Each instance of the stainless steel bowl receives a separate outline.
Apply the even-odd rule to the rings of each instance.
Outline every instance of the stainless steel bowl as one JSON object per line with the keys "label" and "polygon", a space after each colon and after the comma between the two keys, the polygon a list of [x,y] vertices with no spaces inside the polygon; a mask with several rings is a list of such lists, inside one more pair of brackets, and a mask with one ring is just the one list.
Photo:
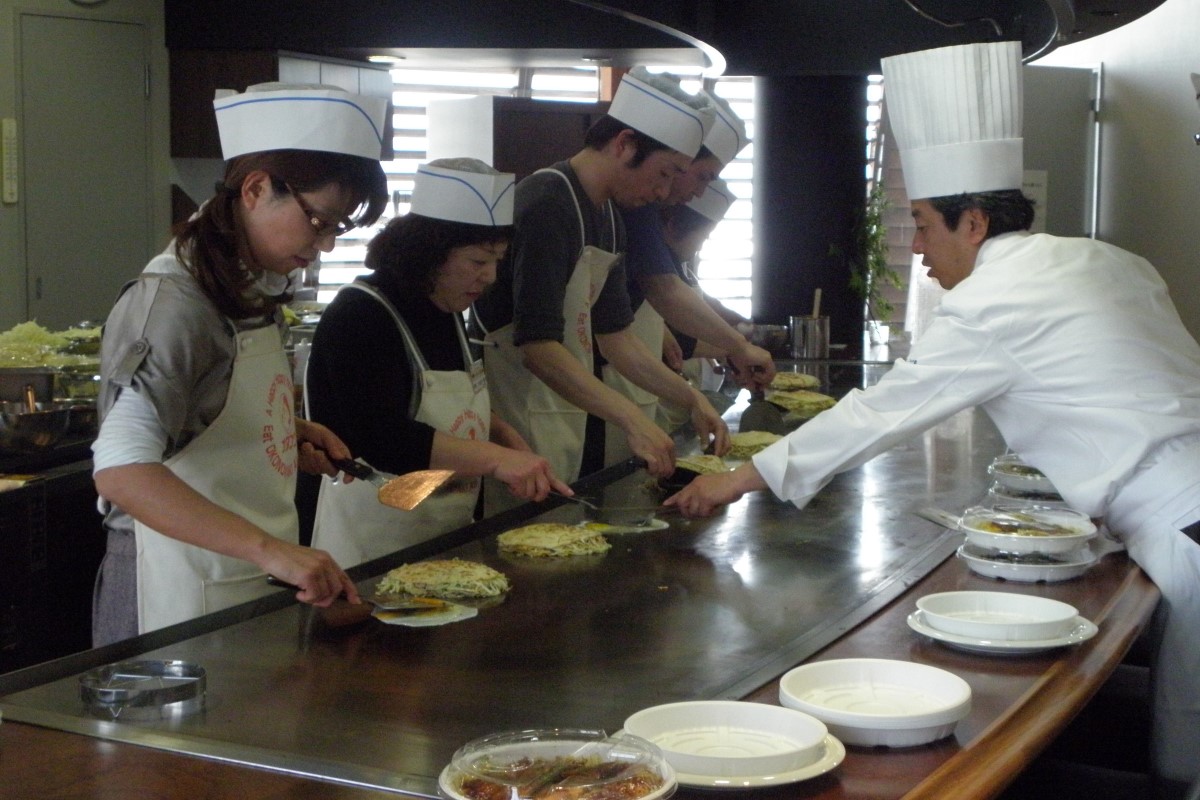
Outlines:
{"label": "stainless steel bowl", "polygon": [[25,403],[6,401],[0,404],[0,449],[24,451],[47,449],[58,443],[68,433],[71,417],[70,406],[54,403],[36,403],[34,411],[29,411]]}

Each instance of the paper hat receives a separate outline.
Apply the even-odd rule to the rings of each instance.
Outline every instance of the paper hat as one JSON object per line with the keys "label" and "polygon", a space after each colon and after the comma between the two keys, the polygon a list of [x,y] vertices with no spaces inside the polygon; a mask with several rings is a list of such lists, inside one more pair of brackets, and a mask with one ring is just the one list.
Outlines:
{"label": "paper hat", "polygon": [[705,96],[710,100],[715,119],[712,127],[702,143],[720,162],[722,166],[728,165],[749,142],[744,123],[724,100],[706,92]]}
{"label": "paper hat", "polygon": [[331,86],[297,85],[267,83],[248,87],[244,93],[223,89],[217,90],[214,105],[224,160],[249,153],[286,149],[297,149],[342,153],[378,160],[382,154],[383,134],[387,103],[387,98],[356,95]]}
{"label": "paper hat", "polygon": [[608,110],[609,116],[691,158],[697,154],[714,120],[713,111],[706,109],[698,109],[641,79],[628,73],[623,76]]}
{"label": "paper hat", "polygon": [[514,174],[500,173],[478,159],[457,159],[440,159],[418,167],[411,204],[411,212],[425,217],[486,226],[509,226],[513,221]]}
{"label": "paper hat", "polygon": [[716,177],[708,186],[703,194],[687,203],[687,207],[714,222],[719,222],[723,219],[729,208],[737,198],[722,179]]}
{"label": "paper hat", "polygon": [[1021,46],[1019,42],[1000,42],[947,47],[882,58],[885,103],[899,150],[908,196],[913,199],[1022,188],[1023,171]]}

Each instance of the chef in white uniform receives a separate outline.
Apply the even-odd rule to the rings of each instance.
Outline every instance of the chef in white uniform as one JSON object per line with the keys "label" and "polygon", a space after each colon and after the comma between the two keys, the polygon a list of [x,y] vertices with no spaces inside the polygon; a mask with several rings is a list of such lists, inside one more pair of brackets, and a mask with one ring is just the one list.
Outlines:
{"label": "chef in white uniform", "polygon": [[365,264],[374,272],[344,287],[323,314],[315,334],[305,382],[309,414],[338,433],[355,452],[381,471],[397,473],[430,468],[454,470],[456,478],[409,512],[378,503],[376,487],[365,481],[348,483],[323,477],[314,525],[313,546],[326,550],[344,567],[357,565],[472,523],[479,497],[481,476],[495,477],[518,500],[543,501],[551,490],[570,495],[571,489],[552,475],[547,460],[534,454],[512,427],[492,413],[482,362],[472,355],[461,314],[490,286],[511,238],[514,178],[476,159],[440,159],[418,167],[409,214],[394,218],[369,244]]}
{"label": "chef in white uniform", "polygon": [[153,630],[279,591],[266,584],[267,573],[300,587],[298,600],[326,606],[342,593],[357,603],[355,586],[327,553],[300,546],[294,496],[297,469],[334,474],[330,459],[351,456],[340,439],[324,427],[294,417],[291,370],[284,352],[281,305],[289,298],[289,276],[332,248],[336,234],[375,221],[387,204],[386,180],[379,162],[386,102],[326,87],[263,84],[242,93],[219,92],[214,104],[227,170],[216,195],[179,229],[176,239],[121,294],[107,320],[101,347],[101,427],[94,447],[94,477],[105,518],[109,545],[96,582],[93,633],[96,646]]}
{"label": "chef in white uniform", "polygon": [[621,258],[626,242],[616,205],[635,206],[666,199],[673,177],[685,171],[702,142],[712,117],[627,74],[622,80],[607,115],[592,126],[585,138],[585,147],[573,157],[527,177],[517,185],[515,209],[516,232],[511,254],[501,265],[495,287],[475,304],[474,320],[491,345],[483,353],[494,405],[538,453],[548,457],[555,473],[571,482],[585,469],[585,437],[589,414],[601,421],[593,452],[602,450],[603,422],[613,423],[623,431],[630,451],[645,460],[652,475],[666,475],[674,470],[674,443],[639,406],[606,385],[594,373],[593,338],[610,365],[645,392],[647,401],[661,396],[690,409],[691,419],[705,447],[711,443],[720,453],[728,449],[728,428],[705,397],[662,363],[631,330],[632,316]]}
{"label": "chef in white uniform", "polygon": [[667,502],[692,515],[703,515],[749,491],[764,488],[802,507],[837,473],[857,465],[966,408],[978,406],[988,413],[1014,452],[1048,476],[1072,507],[1104,520],[1161,590],[1163,633],[1154,664],[1153,765],[1162,781],[1190,782],[1200,770],[1200,446],[1200,347],[1183,325],[1160,276],[1145,259],[1098,241],[1028,233],[1034,207],[1021,193],[1022,170],[1020,45],[1011,42],[943,48],[883,59],[888,104],[916,226],[913,249],[947,293],[907,360],[899,360],[875,387],[854,393],[726,477],[703,477]]}

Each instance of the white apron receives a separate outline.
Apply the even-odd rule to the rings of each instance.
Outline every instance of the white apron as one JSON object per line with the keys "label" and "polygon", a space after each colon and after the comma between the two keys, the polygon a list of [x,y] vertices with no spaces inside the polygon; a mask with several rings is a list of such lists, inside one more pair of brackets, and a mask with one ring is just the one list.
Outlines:
{"label": "white apron", "polygon": [[[380,504],[374,484],[360,480],[345,484],[324,475],[320,488],[313,535],[313,547],[329,552],[341,567],[349,568],[472,523],[481,483],[480,478],[456,478],[409,512]],[[389,300],[373,287],[353,282],[346,289],[366,292],[384,306],[394,319],[420,383],[420,400],[414,419],[458,438],[488,441],[491,410],[482,364],[472,360],[460,315],[454,315],[463,357],[470,371],[430,369],[412,334]]]}
{"label": "white apron", "polygon": [[[292,378],[277,327],[269,326],[236,334],[237,348],[224,409],[208,428],[164,463],[175,475],[211,501],[243,517],[275,537],[295,544],[298,540],[298,519],[294,500],[298,454],[293,412],[294,392]],[[140,634],[256,599],[274,591],[256,565],[169,538],[135,521],[138,617]]]}
{"label": "white apron", "polygon": [[1194,437],[1189,442],[1177,441],[1166,444],[1125,484],[1111,504],[1106,522],[1125,544],[1130,556],[1147,574],[1161,591],[1162,637],[1153,661],[1153,697],[1152,755],[1155,773],[1174,780],[1190,782],[1197,774],[1197,764],[1200,757],[1200,546],[1179,530],[1196,521],[1200,512],[1200,438]]}
{"label": "white apron", "polygon": [[[645,298],[634,315],[630,330],[649,350],[652,356],[661,358],[664,337],[663,330],[664,320]],[[658,416],[659,398],[652,393],[638,386],[619,373],[611,364],[602,366],[603,379],[606,384],[632,401],[649,419],[654,420]],[[628,438],[619,426],[605,422],[605,466],[610,466],[630,458],[633,454],[628,444]]]}
{"label": "white apron", "polygon": [[[503,388],[497,392],[496,403],[498,415],[516,428],[533,450],[548,460],[555,474],[567,483],[577,481],[581,469],[587,413],[564,399],[523,365],[521,349],[513,344],[512,324],[493,332],[487,332],[486,339],[493,346],[485,348],[484,359],[489,384]],[[591,373],[594,367],[591,322],[591,308],[619,255],[586,244],[579,255],[565,292],[563,314],[565,325],[563,345]],[[581,208],[567,176],[555,170],[539,170],[558,173],[571,189],[580,223],[582,242],[587,240]],[[609,215],[615,241],[616,233],[614,213],[609,203]]]}

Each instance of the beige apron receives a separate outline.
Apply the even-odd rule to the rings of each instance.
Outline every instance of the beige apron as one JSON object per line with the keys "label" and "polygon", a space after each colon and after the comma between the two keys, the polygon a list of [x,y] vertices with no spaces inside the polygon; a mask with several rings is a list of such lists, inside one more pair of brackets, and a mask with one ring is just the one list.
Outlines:
{"label": "beige apron", "polygon": [[[298,521],[294,498],[298,455],[293,413],[294,389],[279,330],[271,325],[236,334],[237,349],[224,408],[210,426],[164,464],[178,477],[214,503],[246,519],[282,541],[298,542]],[[274,591],[256,565],[169,538],[135,521],[139,633],[143,633],[256,599]]]}
{"label": "beige apron", "polygon": [[[375,486],[366,481],[335,482],[328,476],[322,478],[313,532],[313,547],[329,552],[341,567],[349,568],[472,523],[481,483],[479,478],[462,478],[454,480],[409,512],[380,504]],[[482,364],[472,360],[461,318],[456,314],[456,327],[467,370],[431,371],[406,324],[386,297],[367,284],[351,283],[344,290],[359,290],[371,295],[386,308],[395,321],[420,382],[420,400],[414,419],[458,438],[488,441],[491,410]]]}
{"label": "beige apron", "polygon": [[[654,420],[658,417],[659,397],[638,386],[623,376],[610,363],[602,367],[603,380],[607,385],[632,401],[649,419]],[[654,357],[661,358],[663,343],[663,317],[644,299],[636,312],[629,330],[644,343]],[[629,446],[626,434],[619,426],[605,422],[605,467],[629,459],[633,453]]]}
{"label": "beige apron", "polygon": [[[578,479],[581,468],[587,413],[565,400],[524,366],[520,347],[514,346],[512,324],[493,332],[487,332],[486,339],[493,346],[485,348],[484,359],[489,385],[499,387],[495,400],[498,415],[514,426],[534,451],[548,460],[555,474],[568,483]],[[591,308],[619,255],[586,244],[578,257],[564,296],[563,316],[565,321],[563,345],[591,373],[594,367],[591,322]],[[571,190],[580,223],[582,241],[586,241],[584,222],[578,199],[566,175],[555,170],[539,170],[554,172],[561,176]],[[608,209],[614,242],[616,238],[615,216],[610,202]]]}

